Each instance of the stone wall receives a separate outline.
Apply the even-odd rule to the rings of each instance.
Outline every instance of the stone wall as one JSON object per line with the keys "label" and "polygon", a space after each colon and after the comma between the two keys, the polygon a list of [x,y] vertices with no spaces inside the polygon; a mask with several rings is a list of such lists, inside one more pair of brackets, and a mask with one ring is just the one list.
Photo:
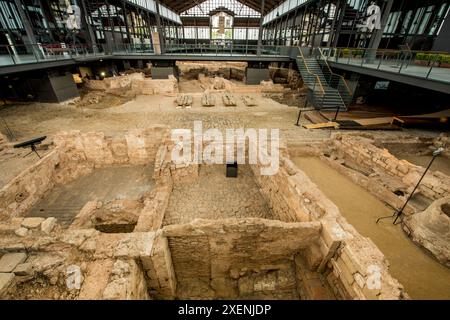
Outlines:
{"label": "stone wall", "polygon": [[259,94],[272,94],[281,93],[285,92],[285,88],[279,84],[274,84],[272,80],[267,81],[263,81],[255,85],[239,85],[233,82],[221,77],[216,77],[212,78],[208,77],[203,74],[199,74],[198,80],[201,84],[200,85],[204,90],[219,91],[229,91],[233,93],[240,94],[250,93]]}
{"label": "stone wall", "polygon": [[269,203],[278,220],[289,222],[302,221],[313,221],[319,219],[326,212],[332,212],[337,214],[338,210],[336,206],[322,194],[318,188],[310,188],[310,184],[304,182],[309,180],[305,174],[297,169],[295,165],[287,158],[282,156],[280,159],[280,168],[278,174],[271,176],[261,176],[259,166],[252,166],[253,171],[262,191]]}
{"label": "stone wall", "polygon": [[316,222],[292,223],[254,218],[238,219],[206,220],[197,219],[188,224],[165,226],[161,231],[168,240],[174,268],[180,290],[178,292],[179,298],[235,298],[256,297],[280,295],[291,296],[292,291],[296,291],[294,278],[285,280],[292,285],[286,285],[281,279],[283,274],[290,274],[294,275],[292,267],[295,255],[308,246],[317,239],[320,229],[320,224]]}
{"label": "stone wall", "polygon": [[[339,155],[344,159],[348,159],[360,165],[373,171],[378,171],[396,177],[400,178],[402,183],[404,183],[410,192],[422,175],[425,169],[421,167],[414,165],[405,160],[399,160],[386,149],[377,148],[374,144],[374,140],[367,138],[348,135],[336,135],[332,141],[333,146]],[[429,171],[419,186],[418,191],[428,198],[436,200],[450,195],[450,181],[449,177],[442,173],[438,172]]]}
{"label": "stone wall", "polygon": [[450,196],[436,201],[425,210],[404,219],[403,228],[412,240],[432,254],[438,261],[447,267],[450,267]]}
{"label": "stone wall", "polygon": [[167,79],[155,79],[145,78],[144,73],[134,73],[115,77],[106,78],[103,80],[86,80],[85,85],[86,89],[110,92],[113,92],[119,90],[125,90],[132,91],[136,94],[152,95],[155,94],[174,94],[178,92],[178,80],[172,75]]}
{"label": "stone wall", "polygon": [[167,127],[161,126],[155,126],[145,129],[138,129],[129,131],[123,135],[111,137],[99,132],[83,133],[76,131],[60,133],[54,137],[55,149],[37,162],[25,170],[6,185],[0,189],[0,217],[6,219],[24,214],[29,209],[49,190],[56,184],[62,184],[72,181],[81,176],[89,173],[97,167],[112,165],[135,165],[153,163],[160,146],[168,136],[169,131]]}
{"label": "stone wall", "polygon": [[68,245],[82,254],[90,257],[94,264],[104,265],[103,272],[107,274],[101,284],[96,280],[100,274],[90,279],[98,285],[93,286],[88,280],[84,282],[85,289],[81,288],[83,298],[90,297],[100,299],[149,299],[149,292],[153,298],[170,299],[175,297],[177,281],[173,270],[171,257],[167,240],[160,231],[154,232],[112,233],[102,233],[92,229],[73,229],[67,231],[56,240],[60,243]]}
{"label": "stone wall", "polygon": [[7,219],[16,216],[20,216],[30,208],[49,190],[57,183],[64,183],[88,173],[92,170],[92,166],[84,162],[85,158],[70,158],[58,149],[56,149],[45,156],[36,163],[26,169],[0,189],[0,219]]}
{"label": "stone wall", "polygon": [[178,87],[178,81],[173,75],[169,75],[168,79],[150,79],[136,80],[132,82],[131,89],[138,94],[148,95],[159,94],[168,94],[173,95],[179,92]]}
{"label": "stone wall", "polygon": [[110,279],[105,288],[102,295],[102,299],[107,300],[148,300],[149,296],[147,291],[147,287],[144,273],[138,264],[133,259],[128,259],[122,260],[116,260],[111,271]]}
{"label": "stone wall", "polygon": [[106,78],[102,80],[85,80],[85,87],[92,90],[101,90],[103,91],[121,89],[131,89],[131,86],[134,81],[140,81],[145,79],[144,73],[134,73],[132,74],[124,75],[116,77],[112,77]]}
{"label": "stone wall", "polygon": [[145,129],[138,129],[127,131],[124,135],[108,136],[101,132],[96,132],[82,133],[78,131],[64,132],[55,136],[54,141],[55,145],[63,149],[65,153],[74,156],[84,157],[88,163],[92,163],[97,167],[116,164],[129,164],[138,165],[153,162],[159,147],[168,136],[169,132],[168,128],[164,126],[152,126]]}
{"label": "stone wall", "polygon": [[[342,216],[335,204],[330,201],[307,176],[285,157],[281,155],[279,172],[273,176],[259,176],[259,168],[254,165],[254,172],[263,193],[270,203],[275,214],[283,221],[315,221],[321,223],[321,232],[317,242],[306,248],[303,257],[306,265],[302,267],[297,263],[297,268],[320,274],[334,291],[334,295],[339,299],[403,299],[407,297],[402,286],[389,273],[389,265],[384,256],[370,239],[362,237]],[[312,298],[323,295],[319,292],[314,293],[307,289],[310,283],[299,290],[302,293],[311,292],[306,298]],[[374,278],[379,279],[377,285],[371,286]]]}
{"label": "stone wall", "polygon": [[1,155],[12,153],[12,148],[6,137],[0,133],[0,156],[3,156]]}

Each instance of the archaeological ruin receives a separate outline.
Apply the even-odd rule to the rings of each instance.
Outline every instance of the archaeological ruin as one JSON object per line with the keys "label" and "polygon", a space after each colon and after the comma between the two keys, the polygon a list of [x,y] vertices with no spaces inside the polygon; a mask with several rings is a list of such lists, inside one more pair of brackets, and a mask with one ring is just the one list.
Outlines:
{"label": "archaeological ruin", "polygon": [[380,0],[376,1],[219,0],[183,1],[162,0],[58,1],[0,0],[0,247],[0,300],[161,300],[204,301],[313,300],[450,300],[450,78],[448,36],[450,27],[449,0],[415,1]]}

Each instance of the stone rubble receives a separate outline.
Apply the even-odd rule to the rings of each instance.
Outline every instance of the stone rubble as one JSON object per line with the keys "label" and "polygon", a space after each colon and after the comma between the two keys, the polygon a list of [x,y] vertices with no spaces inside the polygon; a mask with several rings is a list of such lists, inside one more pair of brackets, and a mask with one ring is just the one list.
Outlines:
{"label": "stone rubble", "polygon": [[45,219],[43,218],[34,217],[30,218],[25,218],[22,222],[21,226],[24,228],[31,229],[38,229],[44,221]]}
{"label": "stone rubble", "polygon": [[12,283],[14,278],[14,274],[12,273],[0,273],[0,296],[5,292]]}
{"label": "stone rubble", "polygon": [[440,262],[445,266],[450,268],[450,196],[433,202],[426,210],[405,218],[403,227],[405,231],[414,242],[428,251]]}
{"label": "stone rubble", "polygon": [[57,219],[53,217],[50,217],[46,219],[41,223],[41,231],[46,234],[50,234],[53,230],[57,222]]}
{"label": "stone rubble", "polygon": [[25,253],[20,252],[18,253],[8,253],[4,255],[0,258],[0,273],[9,273],[13,271],[16,267],[16,266],[20,264],[26,260],[27,256]]}
{"label": "stone rubble", "polygon": [[4,135],[0,133],[0,156],[11,154],[15,153],[14,152],[11,145],[8,140]]}

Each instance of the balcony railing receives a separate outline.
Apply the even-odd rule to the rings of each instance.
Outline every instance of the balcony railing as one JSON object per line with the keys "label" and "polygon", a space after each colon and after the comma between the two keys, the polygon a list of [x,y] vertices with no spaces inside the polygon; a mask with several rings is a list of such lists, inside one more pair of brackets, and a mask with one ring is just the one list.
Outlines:
{"label": "balcony railing", "polygon": [[450,83],[450,54],[443,52],[418,51],[406,50],[387,50],[371,49],[349,48],[320,48],[323,54],[321,59],[325,59],[329,62],[361,67],[410,76],[431,80]]}
{"label": "balcony railing", "polygon": [[[217,57],[222,56],[267,56],[296,57],[299,50],[305,50],[305,56],[314,55],[315,51],[322,53],[317,55],[317,60],[373,69],[442,82],[450,83],[450,53],[401,50],[386,50],[343,48],[301,48],[285,46],[274,46],[240,45],[229,43],[231,44],[165,44],[163,48],[155,47],[151,44],[116,44],[110,49],[104,44],[97,44],[93,46],[60,44],[46,45],[41,44],[25,45],[0,45],[0,66],[7,66],[41,62],[57,61],[73,59],[77,60],[114,55],[155,55],[159,54],[170,55]],[[343,82],[335,76],[331,75],[333,82]],[[342,89],[346,89],[342,84],[336,83]]]}
{"label": "balcony railing", "polygon": [[14,65],[32,63],[57,61],[92,56],[105,56],[105,46],[100,44],[94,46],[80,45],[52,44],[50,45],[38,44],[29,44],[25,45],[0,45],[0,66]]}
{"label": "balcony railing", "polygon": [[98,44],[93,46],[79,45],[51,44],[53,45],[33,44],[35,45],[4,45],[0,46],[0,66],[17,65],[22,64],[86,58],[99,56],[112,55],[152,55],[161,54],[162,50],[164,55],[184,55],[207,56],[278,56],[289,56],[289,51],[291,47],[279,46],[236,45],[234,44],[225,45],[215,44],[165,44],[163,48],[149,44],[114,44],[113,48],[109,48],[104,44]]}

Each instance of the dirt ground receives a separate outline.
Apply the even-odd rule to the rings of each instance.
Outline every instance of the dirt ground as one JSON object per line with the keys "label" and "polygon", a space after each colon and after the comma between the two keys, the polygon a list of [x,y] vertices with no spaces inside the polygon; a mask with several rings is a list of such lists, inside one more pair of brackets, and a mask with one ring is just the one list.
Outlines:
{"label": "dirt ground", "polygon": [[[102,131],[108,134],[139,128],[145,128],[154,124],[160,124],[167,125],[173,128],[193,128],[194,121],[201,120],[205,129],[210,128],[224,129],[229,128],[256,128],[279,129],[282,140],[286,143],[295,143],[314,140],[318,140],[330,137],[331,131],[327,129],[317,130],[310,130],[294,125],[297,119],[298,109],[278,102],[272,99],[263,97],[259,94],[248,94],[255,99],[257,106],[253,107],[246,107],[240,98],[241,94],[234,94],[238,103],[236,107],[225,107],[222,102],[221,92],[214,92],[217,103],[215,107],[207,108],[201,106],[201,91],[196,80],[181,80],[180,85],[180,91],[185,93],[190,92],[193,96],[193,107],[181,109],[176,106],[176,96],[160,95],[140,95],[122,104],[104,103],[88,108],[81,108],[76,105],[65,105],[42,103],[23,104],[4,106],[0,109],[0,116],[4,118],[17,139],[11,143],[26,140],[45,135],[50,139],[59,131],[79,130],[84,132],[95,131]],[[25,168],[39,159],[34,155],[22,158],[29,150],[17,149],[15,154],[0,158],[0,188]],[[375,132],[379,135],[391,135],[400,136],[405,133],[410,134],[435,136],[439,133],[427,131],[406,130],[398,132]],[[0,123],[0,132],[6,133],[5,129]],[[305,98],[299,97],[300,106]],[[310,123],[302,118],[300,123]],[[40,153],[45,154],[46,150]]]}
{"label": "dirt ground", "polygon": [[168,208],[165,214],[164,225],[188,223],[196,219],[220,219],[233,217],[238,218],[253,217],[269,219],[272,217],[268,204],[259,191],[259,189],[254,180],[253,174],[249,166],[238,166],[239,174],[237,178],[227,178],[224,174],[225,166],[221,165],[200,166],[199,180],[194,183],[185,183],[175,186],[171,196]]}
{"label": "dirt ground", "polygon": [[61,224],[67,227],[73,222],[73,220],[87,202],[101,199],[105,202],[109,202],[118,199],[138,199],[153,189],[154,183],[152,178],[153,170],[153,165],[146,166],[115,166],[96,169],[91,173],[67,184],[63,185],[58,185],[49,192],[37,203],[32,207],[26,215],[28,217],[56,217]]}
{"label": "dirt ground", "polygon": [[297,157],[292,159],[295,164],[306,173],[316,183],[326,196],[336,204],[345,218],[364,236],[369,237],[386,256],[390,264],[390,271],[405,287],[409,295],[414,299],[450,299],[450,270],[434,259],[411,241],[401,229],[400,225],[395,226],[390,222],[375,224],[377,217],[391,215],[393,210],[371,194],[336,171],[319,159],[310,157]]}

